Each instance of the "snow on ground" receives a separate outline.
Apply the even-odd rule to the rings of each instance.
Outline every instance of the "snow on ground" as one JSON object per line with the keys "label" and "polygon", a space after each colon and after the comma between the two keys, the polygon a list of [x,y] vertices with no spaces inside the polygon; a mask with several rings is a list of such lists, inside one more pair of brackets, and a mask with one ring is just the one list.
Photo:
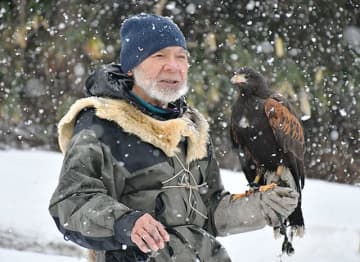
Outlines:
{"label": "snow on ground", "polygon": [[[302,261],[331,262],[339,261],[350,262],[360,261],[360,207],[359,203],[360,195],[360,187],[344,185],[317,180],[308,179],[305,183],[305,187],[303,193],[303,210],[306,227],[306,232],[304,238],[294,238],[295,255],[288,257],[284,255],[281,257],[281,261],[298,262]],[[246,258],[252,261],[280,261],[280,251],[283,238],[274,241],[272,228],[268,227],[262,230],[235,235],[221,239],[234,261],[246,261]],[[232,192],[237,192],[237,186],[238,174],[226,170],[222,170],[222,175],[226,188]]]}
{"label": "snow on ground", "polygon": [[33,252],[19,251],[11,249],[4,249],[0,248],[0,261],[9,262],[29,261],[44,262],[77,262],[81,261],[85,262],[86,260],[85,259],[81,259],[74,257],[63,256],[57,255],[48,255],[40,253]]}
{"label": "snow on ground", "polygon": [[[65,241],[56,228],[47,210],[50,197],[56,186],[63,156],[57,153],[38,151],[17,151],[0,151],[0,175],[1,179],[0,188],[0,261],[5,262],[45,261],[58,262],[86,262],[84,250],[71,243]],[[267,261],[283,261],[295,262],[300,261],[333,262],[337,261],[360,262],[360,187],[343,185],[308,179],[303,192],[303,210],[307,227],[305,237],[294,241],[295,255],[291,257],[280,256],[282,239],[274,240],[272,234],[272,229],[268,227],[262,230],[219,238],[228,251],[234,262],[239,261],[250,261],[254,262]],[[246,183],[242,175],[226,170],[221,170],[225,187],[231,192],[243,192],[246,187]]]}

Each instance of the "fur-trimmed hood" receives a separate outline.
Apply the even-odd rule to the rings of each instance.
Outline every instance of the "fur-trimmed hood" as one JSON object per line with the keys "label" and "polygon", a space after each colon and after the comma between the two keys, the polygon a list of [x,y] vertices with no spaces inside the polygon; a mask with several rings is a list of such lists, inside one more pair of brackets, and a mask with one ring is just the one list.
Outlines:
{"label": "fur-trimmed hood", "polygon": [[60,121],[58,127],[59,136],[58,140],[61,151],[65,153],[68,145],[72,136],[77,115],[85,108],[94,108],[97,117],[114,122],[121,127],[124,131],[135,135],[145,142],[149,143],[161,149],[168,157],[174,156],[179,150],[177,147],[182,137],[188,138],[187,159],[188,163],[194,160],[204,158],[207,154],[208,132],[209,127],[207,122],[201,114],[194,109],[188,109],[181,117],[168,120],[158,120],[143,113],[133,106],[124,100],[96,97],[81,98],[73,104],[70,109]]}

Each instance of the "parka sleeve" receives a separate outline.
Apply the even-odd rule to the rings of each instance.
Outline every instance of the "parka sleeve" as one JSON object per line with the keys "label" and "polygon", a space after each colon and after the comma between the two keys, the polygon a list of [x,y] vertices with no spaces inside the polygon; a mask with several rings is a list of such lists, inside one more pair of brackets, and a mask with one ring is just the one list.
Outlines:
{"label": "parka sleeve", "polygon": [[203,194],[202,196],[204,203],[207,208],[208,217],[207,222],[205,226],[207,231],[216,236],[217,232],[215,225],[214,217],[214,213],[221,199],[225,196],[230,194],[224,189],[221,178],[218,163],[216,159],[214,149],[211,140],[208,145],[208,157],[204,160],[200,161],[201,170],[205,173],[207,188],[206,194]]}
{"label": "parka sleeve", "polygon": [[[124,184],[124,177],[128,171],[114,160],[108,148],[98,140],[94,131],[88,129],[84,129],[73,137],[66,152],[63,163],[58,185],[50,201],[49,210],[58,228],[64,235],[65,239],[70,240],[84,247],[99,250],[111,250],[121,248],[122,244],[131,244],[130,239],[130,231],[135,220],[144,213],[130,209],[116,200],[114,196],[122,191]],[[121,174],[116,176],[113,174]]]}
{"label": "parka sleeve", "polygon": [[219,168],[212,145],[210,144],[209,149],[210,155],[206,172],[208,191],[203,197],[205,204],[208,208],[208,218],[206,226],[209,232],[216,236],[222,236],[256,230],[262,228],[266,225],[266,221],[261,209],[258,196],[256,195],[234,201],[232,199],[232,195],[227,191],[225,189],[222,183]]}

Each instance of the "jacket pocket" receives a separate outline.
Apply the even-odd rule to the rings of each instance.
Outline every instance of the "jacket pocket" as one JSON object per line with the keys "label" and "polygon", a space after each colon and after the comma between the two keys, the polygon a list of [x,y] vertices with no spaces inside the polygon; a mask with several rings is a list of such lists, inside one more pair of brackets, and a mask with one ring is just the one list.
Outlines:
{"label": "jacket pocket", "polygon": [[186,224],[186,219],[190,214],[187,208],[186,198],[185,193],[183,189],[177,189],[169,189],[159,194],[156,199],[155,216],[158,220],[166,226],[170,226],[181,225]]}

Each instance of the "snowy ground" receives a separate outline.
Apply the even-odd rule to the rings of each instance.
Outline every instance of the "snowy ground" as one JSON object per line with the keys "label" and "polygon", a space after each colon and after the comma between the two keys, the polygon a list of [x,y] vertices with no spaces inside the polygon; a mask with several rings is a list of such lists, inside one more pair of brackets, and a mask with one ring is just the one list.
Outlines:
{"label": "snowy ground", "polygon": [[[49,199],[56,185],[61,164],[62,156],[56,153],[33,151],[0,151],[0,175],[2,179],[0,185],[0,262],[46,261],[57,262],[82,262],[86,261],[83,250],[73,244],[64,241],[51,219],[47,210]],[[291,262],[300,261],[333,262],[337,261],[360,262],[360,187],[342,185],[315,180],[308,179],[303,194],[303,209],[307,230],[304,238],[295,240],[294,245],[296,252],[292,257],[280,256],[280,249],[282,240],[274,240],[272,236],[272,228],[267,228],[258,231],[231,236],[219,239],[227,249],[234,262],[241,261],[261,262],[266,261],[287,261]],[[222,170],[222,174],[225,186],[232,192],[242,192],[246,184],[241,175],[230,171]]]}

